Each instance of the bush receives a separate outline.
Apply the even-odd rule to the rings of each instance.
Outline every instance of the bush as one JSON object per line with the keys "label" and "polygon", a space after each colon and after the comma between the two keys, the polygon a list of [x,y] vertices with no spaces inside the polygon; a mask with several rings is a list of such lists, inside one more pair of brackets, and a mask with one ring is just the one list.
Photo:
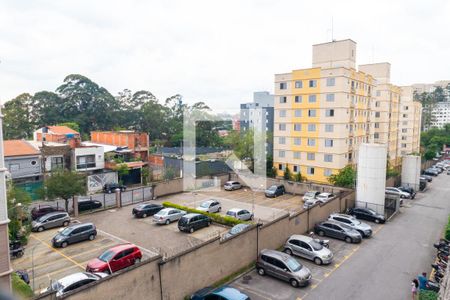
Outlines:
{"label": "bush", "polygon": [[11,280],[13,292],[14,294],[19,296],[23,298],[30,298],[34,295],[32,290],[30,286],[25,283],[16,273],[12,273],[11,276]]}
{"label": "bush", "polygon": [[445,231],[445,237],[448,241],[450,238],[450,215],[448,221]]}
{"label": "bush", "polygon": [[228,226],[233,226],[242,223],[249,223],[229,216],[223,216],[219,214],[215,213],[209,213],[181,205],[176,204],[169,202],[164,202],[161,204],[165,207],[170,207],[178,209],[183,210],[189,213],[197,213],[202,214],[207,216],[213,221],[220,224]]}
{"label": "bush", "polygon": [[438,293],[434,292],[435,291],[425,290],[421,290],[419,293],[419,300],[437,300],[438,298]]}

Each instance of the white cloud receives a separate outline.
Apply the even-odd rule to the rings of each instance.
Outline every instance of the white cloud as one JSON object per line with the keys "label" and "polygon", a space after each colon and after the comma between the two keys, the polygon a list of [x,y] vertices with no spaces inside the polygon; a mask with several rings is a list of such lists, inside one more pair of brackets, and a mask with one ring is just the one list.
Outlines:
{"label": "white cloud", "polygon": [[236,108],[240,102],[248,101],[255,90],[273,90],[273,74],[311,66],[311,45],[329,40],[332,15],[334,19],[334,35],[336,39],[351,38],[358,43],[358,64],[379,61],[391,61],[393,82],[401,85],[419,82],[430,82],[449,78],[450,62],[448,55],[450,48],[449,30],[450,26],[450,4],[446,1],[373,1],[365,3],[361,1],[195,1],[179,1],[0,1],[0,99],[4,102],[23,92],[36,92],[40,90],[54,90],[68,74],[79,73],[87,76],[114,94],[125,88],[150,90],[161,99],[180,92],[187,101],[204,101],[214,108]]}

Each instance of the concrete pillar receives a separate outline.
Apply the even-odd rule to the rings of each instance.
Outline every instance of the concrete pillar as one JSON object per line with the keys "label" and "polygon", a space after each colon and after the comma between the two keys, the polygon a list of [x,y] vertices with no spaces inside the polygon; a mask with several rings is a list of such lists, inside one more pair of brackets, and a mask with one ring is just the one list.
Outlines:
{"label": "concrete pillar", "polygon": [[2,122],[3,116],[0,110],[0,288],[7,291],[11,291],[10,276],[12,270],[10,265],[9,246],[8,224],[10,221],[8,218],[7,209],[6,186],[6,182],[5,173],[7,170],[4,165],[3,137]]}
{"label": "concrete pillar", "polygon": [[79,198],[78,196],[74,196],[73,198],[73,202],[74,216],[75,218],[78,217],[79,213],[78,206],[78,198]]}
{"label": "concrete pillar", "polygon": [[121,208],[121,191],[118,187],[115,191],[116,199],[116,206],[117,208]]}

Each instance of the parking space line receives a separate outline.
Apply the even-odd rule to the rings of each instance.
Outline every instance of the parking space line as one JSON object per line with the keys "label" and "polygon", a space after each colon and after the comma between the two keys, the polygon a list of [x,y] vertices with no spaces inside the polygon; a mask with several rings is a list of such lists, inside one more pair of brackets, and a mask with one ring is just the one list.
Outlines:
{"label": "parking space line", "polygon": [[[53,272],[47,273],[37,276],[36,276],[34,280],[37,280],[41,278],[48,277],[50,279],[53,277],[51,276],[59,273],[64,272],[72,268],[78,267],[76,266],[70,266],[70,267],[59,269]],[[83,270],[84,272],[84,267]]]}
{"label": "parking space line", "polygon": [[[123,243],[130,243],[130,242],[123,239],[114,235],[108,233],[104,231],[97,228],[97,231],[100,232],[105,235],[110,237],[111,238],[121,241]],[[142,251],[147,253],[150,257],[155,256],[160,254],[155,252],[138,245],[137,245],[141,250]]]}
{"label": "parking space line", "polygon": [[268,295],[270,296],[268,297],[261,293],[261,291],[255,291],[255,290],[248,287],[249,286],[244,286],[241,284],[236,282],[236,286],[237,285],[243,289],[244,290],[246,290],[264,299],[270,300],[274,300],[273,299],[269,297],[272,295]]}
{"label": "parking space line", "polygon": [[74,260],[70,257],[66,255],[59,250],[54,248],[53,246],[48,243],[36,237],[36,236],[32,234],[29,236],[36,240],[40,242],[46,246],[53,251],[59,254],[77,266],[83,269],[84,270],[85,268],[80,264]]}

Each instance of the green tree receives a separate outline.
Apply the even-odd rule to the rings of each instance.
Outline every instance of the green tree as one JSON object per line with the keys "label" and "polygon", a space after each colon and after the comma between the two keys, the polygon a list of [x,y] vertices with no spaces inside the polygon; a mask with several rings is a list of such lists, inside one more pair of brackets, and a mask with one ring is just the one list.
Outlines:
{"label": "green tree", "polygon": [[356,180],[356,171],[350,164],[342,169],[336,174],[331,175],[328,180],[330,183],[336,186],[344,187],[353,188]]}
{"label": "green tree", "polygon": [[12,183],[8,183],[7,196],[7,200],[8,216],[10,220],[8,227],[10,240],[15,240],[20,239],[25,245],[27,241],[30,231],[29,224],[24,224],[23,221],[29,218],[26,214],[27,208],[32,201],[31,196],[24,190],[14,186]]}
{"label": "green tree", "polygon": [[436,152],[432,150],[427,150],[424,154],[424,159],[428,161],[429,160],[433,160],[431,159],[435,158],[436,154]]}
{"label": "green tree", "polygon": [[286,167],[283,174],[283,178],[286,180],[292,180],[292,174],[289,167],[287,165]]}
{"label": "green tree", "polygon": [[295,173],[294,176],[294,181],[299,182],[300,182],[304,181],[303,175],[302,177],[300,170],[299,172]]}
{"label": "green tree", "polygon": [[117,164],[115,169],[117,172],[119,177],[119,181],[122,185],[123,183],[123,177],[129,174],[130,170],[130,169],[126,163],[119,163],[120,164]]}
{"label": "green tree", "polygon": [[45,126],[52,125],[70,120],[71,116],[67,114],[64,110],[64,100],[57,94],[53,92],[46,91],[42,91],[35,94],[32,98],[34,117],[35,125],[39,128]]}
{"label": "green tree", "polygon": [[68,211],[68,201],[72,198],[77,195],[84,195],[86,192],[86,180],[84,176],[73,171],[67,170],[58,170],[51,173],[51,176],[45,180],[45,184],[43,190],[44,196],[51,200],[54,200],[58,198],[62,198],[65,202],[66,211]]}
{"label": "green tree", "polygon": [[9,101],[5,103],[2,112],[4,116],[3,122],[4,132],[4,136],[5,140],[12,139],[24,139],[31,138],[34,128],[34,123],[32,117],[32,97],[30,94],[24,93]]}
{"label": "green tree", "polygon": [[163,174],[163,179],[166,180],[171,180],[175,178],[175,172],[173,168],[169,166],[170,167],[165,168]]}

